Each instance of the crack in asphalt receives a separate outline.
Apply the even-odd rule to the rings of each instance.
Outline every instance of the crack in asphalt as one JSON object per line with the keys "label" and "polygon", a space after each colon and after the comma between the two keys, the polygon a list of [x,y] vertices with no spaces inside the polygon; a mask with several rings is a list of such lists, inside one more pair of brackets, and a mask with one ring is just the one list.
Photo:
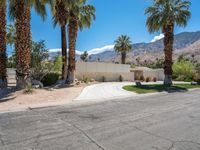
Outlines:
{"label": "crack in asphalt", "polygon": [[167,141],[174,142],[172,140],[161,136],[155,134],[142,129],[138,127],[134,126],[134,128],[140,131],[149,135],[154,136],[154,137],[163,139]]}
{"label": "crack in asphalt", "polygon": [[80,128],[71,122],[70,121],[66,121],[61,119],[58,119],[65,123],[68,123],[69,124],[79,131],[93,143],[100,149],[103,150],[105,150],[105,148],[99,144],[91,137],[84,131]]}
{"label": "crack in asphalt", "polygon": [[175,144],[180,143],[190,143],[195,144],[200,146],[200,143],[191,141],[187,141],[181,140],[183,141],[176,141],[172,142],[172,145],[167,149],[170,150],[173,148],[174,148]]}
{"label": "crack in asphalt", "polygon": [[[174,149],[175,144],[180,143],[190,143],[194,144],[199,145],[200,148],[200,143],[192,141],[188,141],[184,140],[180,141],[174,141],[168,138],[163,137],[153,133],[149,132],[138,127],[134,126],[135,128],[135,129],[147,134],[157,138],[160,138],[165,140],[171,142],[171,144],[169,148],[166,150],[172,150],[173,147]],[[159,148],[153,146],[152,148],[157,149],[155,150],[159,150]]]}

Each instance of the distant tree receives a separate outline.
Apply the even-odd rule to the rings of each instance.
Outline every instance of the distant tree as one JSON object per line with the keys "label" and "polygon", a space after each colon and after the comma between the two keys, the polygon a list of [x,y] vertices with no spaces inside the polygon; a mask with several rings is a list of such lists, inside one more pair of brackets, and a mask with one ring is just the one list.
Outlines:
{"label": "distant tree", "polygon": [[141,58],[139,57],[136,58],[137,65],[140,65],[140,62]]}
{"label": "distant tree", "polygon": [[157,32],[161,30],[164,35],[164,48],[165,58],[164,69],[165,75],[164,84],[167,85],[172,85],[172,76],[173,72],[172,67],[173,63],[172,56],[173,51],[174,35],[174,28],[177,24],[177,26],[185,27],[187,24],[189,17],[190,19],[191,14],[189,10],[191,3],[189,0],[154,0],[152,6],[148,7],[145,11],[145,15],[146,13],[148,15],[146,24],[149,31],[151,33]]}
{"label": "distant tree", "polygon": [[12,24],[8,24],[7,27],[7,31],[6,40],[7,44],[11,46],[12,50],[13,50],[16,39],[16,29],[14,25]]}
{"label": "distant tree", "polygon": [[87,62],[88,60],[88,54],[86,50],[83,54],[81,54],[80,58],[82,61]]}
{"label": "distant tree", "polygon": [[131,38],[125,35],[121,35],[115,42],[115,44],[114,48],[116,52],[121,53],[121,63],[124,64],[126,63],[126,58],[127,52],[131,50],[132,48],[132,43],[130,39]]}

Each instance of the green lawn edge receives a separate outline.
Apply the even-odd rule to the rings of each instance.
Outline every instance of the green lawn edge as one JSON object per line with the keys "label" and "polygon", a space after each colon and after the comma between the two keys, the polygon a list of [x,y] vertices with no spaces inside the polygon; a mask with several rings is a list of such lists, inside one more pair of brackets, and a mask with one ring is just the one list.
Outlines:
{"label": "green lawn edge", "polygon": [[123,89],[127,91],[134,92],[138,94],[157,93],[156,92],[184,92],[190,90],[188,89],[193,89],[200,88],[200,85],[183,84],[176,84],[172,86],[167,86],[159,84],[155,84],[153,85],[144,85],[140,86],[132,85],[123,86]]}

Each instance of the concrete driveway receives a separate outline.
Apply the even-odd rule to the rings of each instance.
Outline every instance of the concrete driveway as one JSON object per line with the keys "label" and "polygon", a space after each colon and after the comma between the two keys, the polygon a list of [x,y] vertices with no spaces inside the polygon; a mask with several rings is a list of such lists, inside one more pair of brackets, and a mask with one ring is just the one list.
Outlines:
{"label": "concrete driveway", "polygon": [[153,95],[147,97],[129,98],[125,98],[112,101],[107,101],[96,104],[76,105],[68,105],[61,107],[34,109],[28,111],[11,113],[0,114],[0,150],[200,150],[200,90],[194,90],[194,91],[174,93],[169,94]]}
{"label": "concrete driveway", "polygon": [[[77,101],[82,101],[86,100],[91,101],[98,100],[96,101],[104,100],[120,98],[126,98],[130,97],[145,96],[143,95],[137,94],[133,92],[125,91],[127,90],[122,89],[123,86],[128,85],[135,85],[135,82],[105,82],[107,83],[103,83],[92,85],[85,87],[81,94],[74,100]],[[157,82],[147,82],[149,83],[144,82],[141,84],[147,84],[145,85],[152,84],[163,84],[162,80]],[[177,84],[189,84],[191,83],[185,82],[179,82],[175,81],[172,83]],[[147,95],[153,95],[151,94],[144,94]]]}
{"label": "concrete driveway", "polygon": [[84,89],[80,95],[75,99],[75,101],[88,100],[104,100],[109,99],[122,98],[128,97],[137,96],[138,94],[131,92],[126,91],[121,88],[126,85],[132,85],[136,83],[132,82],[109,82],[107,83],[102,83],[89,86],[84,88]]}

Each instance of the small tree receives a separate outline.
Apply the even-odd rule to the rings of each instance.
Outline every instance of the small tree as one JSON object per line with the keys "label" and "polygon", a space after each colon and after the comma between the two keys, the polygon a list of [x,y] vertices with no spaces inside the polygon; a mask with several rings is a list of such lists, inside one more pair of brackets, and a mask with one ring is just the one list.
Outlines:
{"label": "small tree", "polygon": [[33,80],[36,80],[41,81],[46,74],[50,72],[53,68],[54,64],[47,61],[48,57],[48,52],[45,45],[44,41],[40,41],[38,42],[32,42],[31,51],[31,65],[30,63],[31,69],[31,76]]}
{"label": "small tree", "polygon": [[89,56],[86,50],[80,57],[81,60],[85,62],[89,61],[88,60],[88,56]]}

